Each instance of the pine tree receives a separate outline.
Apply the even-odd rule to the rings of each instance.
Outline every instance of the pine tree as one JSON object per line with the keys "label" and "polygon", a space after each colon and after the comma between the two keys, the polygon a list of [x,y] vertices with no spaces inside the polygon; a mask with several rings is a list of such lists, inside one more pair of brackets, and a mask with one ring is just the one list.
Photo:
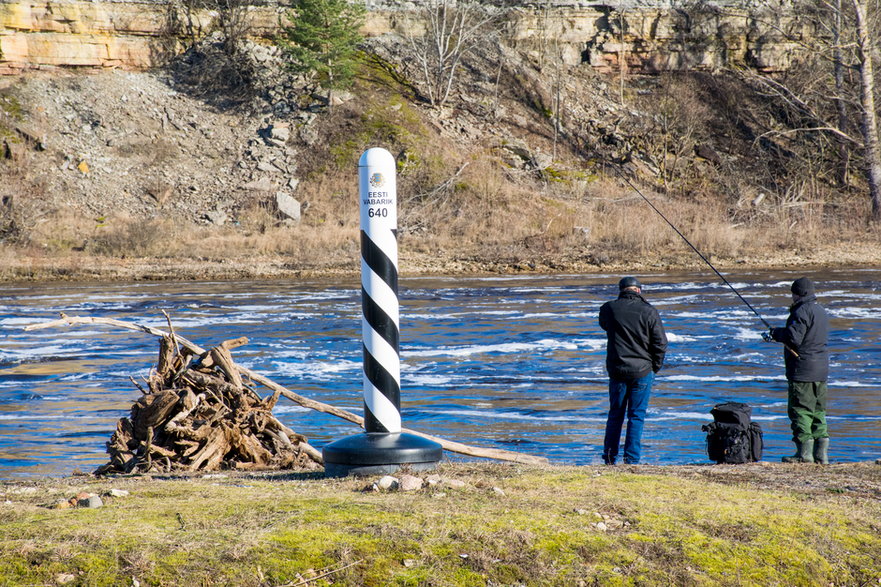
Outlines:
{"label": "pine tree", "polygon": [[357,61],[357,46],[363,39],[359,31],[363,23],[366,10],[362,4],[352,4],[345,0],[294,0],[292,7],[287,13],[287,19],[291,24],[282,28],[283,34],[279,42],[287,55],[294,70],[301,73],[314,74],[317,84],[327,91],[328,108],[330,108],[334,90],[350,87],[355,74]]}

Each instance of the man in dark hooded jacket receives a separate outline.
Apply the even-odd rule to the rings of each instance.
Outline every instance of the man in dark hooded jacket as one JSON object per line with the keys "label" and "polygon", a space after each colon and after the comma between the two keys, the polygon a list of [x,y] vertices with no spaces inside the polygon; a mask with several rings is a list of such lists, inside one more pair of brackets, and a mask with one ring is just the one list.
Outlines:
{"label": "man in dark hooded jacket", "polygon": [[816,300],[814,285],[809,278],[803,277],[794,281],[791,288],[793,302],[785,327],[770,329],[770,338],[783,344],[786,377],[788,381],[788,410],[796,451],[795,456],[782,458],[784,462],[811,462],[828,463],[829,436],[826,421],[827,383],[829,368],[829,355],[827,347],[829,322],[826,312]]}
{"label": "man in dark hooded jacket", "polygon": [[606,303],[600,309],[599,324],[607,334],[607,349],[606,366],[609,377],[610,406],[605,433],[603,459],[606,464],[615,464],[619,449],[621,432],[625,415],[628,420],[623,459],[626,464],[637,464],[641,456],[641,439],[643,426],[654,376],[662,367],[667,347],[667,338],[657,310],[641,296],[642,286],[635,277],[624,277],[619,282],[619,295],[617,299]]}

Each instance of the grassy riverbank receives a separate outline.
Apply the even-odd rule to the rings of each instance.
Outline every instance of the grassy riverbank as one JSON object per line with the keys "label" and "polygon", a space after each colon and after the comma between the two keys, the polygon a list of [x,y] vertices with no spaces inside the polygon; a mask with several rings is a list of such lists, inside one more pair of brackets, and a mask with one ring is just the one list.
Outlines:
{"label": "grassy riverbank", "polygon": [[[870,463],[832,465],[827,467],[769,464],[726,466],[529,468],[518,466],[460,463],[441,466],[440,482],[416,491],[364,491],[375,479],[330,479],[298,474],[214,475],[192,478],[124,477],[99,480],[88,476],[0,483],[0,585],[44,584],[109,585],[331,585],[569,585],[590,584],[855,585],[878,584],[881,575],[881,465]],[[103,508],[53,509],[53,505],[81,492],[103,495]],[[111,489],[127,491],[128,495],[108,496]]]}

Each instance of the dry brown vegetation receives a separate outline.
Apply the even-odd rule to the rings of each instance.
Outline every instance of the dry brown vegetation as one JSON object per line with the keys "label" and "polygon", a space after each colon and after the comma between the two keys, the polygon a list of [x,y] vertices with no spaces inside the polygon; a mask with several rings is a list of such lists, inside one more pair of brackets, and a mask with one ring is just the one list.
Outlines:
{"label": "dry brown vegetation", "polygon": [[[597,87],[603,80],[590,72],[569,68],[561,103],[562,132],[555,132],[540,68],[527,62],[504,63],[494,96],[482,96],[481,67],[493,65],[498,56],[473,55],[457,91],[458,105],[440,112],[420,102],[406,82],[407,64],[366,59],[350,100],[309,124],[319,142],[297,145],[297,195],[304,207],[303,220],[295,225],[281,220],[269,199],[242,192],[231,194],[233,221],[221,226],[196,221],[170,207],[183,189],[175,178],[156,179],[158,170],[185,162],[191,146],[165,138],[140,155],[146,157],[145,191],[136,208],[102,205],[100,190],[68,205],[51,173],[60,155],[39,151],[28,137],[15,133],[16,121],[35,117],[41,106],[21,102],[14,82],[2,94],[15,97],[16,111],[3,114],[10,154],[0,164],[4,170],[1,279],[77,278],[270,277],[296,273],[357,272],[358,238],[355,169],[362,150],[380,144],[397,156],[401,260],[404,273],[475,271],[580,271],[693,267],[701,262],[633,188],[638,188],[704,253],[720,265],[875,264],[881,262],[878,229],[868,221],[869,202],[855,173],[843,187],[831,176],[835,154],[814,139],[771,139],[761,133],[770,123],[784,124],[787,113],[734,75],[680,74],[630,79],[624,109]],[[193,184],[186,198],[217,198],[210,185]],[[220,122],[232,128],[255,126],[244,113],[238,119]],[[234,162],[212,153],[211,165],[232,169]],[[484,109],[491,97],[494,111]]]}

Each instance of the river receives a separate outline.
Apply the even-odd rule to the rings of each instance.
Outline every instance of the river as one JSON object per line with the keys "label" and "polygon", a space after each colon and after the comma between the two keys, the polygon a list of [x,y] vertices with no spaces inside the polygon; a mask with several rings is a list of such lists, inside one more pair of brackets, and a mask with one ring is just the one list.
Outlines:
{"label": "river", "polygon": [[[165,310],[179,334],[206,348],[229,338],[247,336],[251,343],[233,351],[237,361],[303,395],[361,414],[360,286],[356,280],[308,282],[254,282],[4,285],[0,291],[0,478],[65,475],[77,471],[90,472],[107,461],[104,444],[140,393],[129,379],[147,376],[158,352],[157,340],[148,335],[101,326],[25,331],[24,326],[54,319],[59,315],[112,317],[166,329]],[[460,442],[542,455],[559,464],[599,464],[607,403],[607,381],[604,369],[605,338],[596,321],[599,305],[617,295],[617,275],[568,275],[426,278],[402,278],[400,285],[403,425]],[[660,273],[640,276],[646,298],[660,310],[670,341],[666,366],[656,379],[643,439],[644,464],[708,463],[701,425],[712,420],[709,411],[715,404],[732,400],[748,403],[764,432],[765,460],[775,461],[792,452],[780,345],[762,342],[760,320],[723,284],[704,273]],[[833,463],[881,458],[881,270],[849,269],[806,273],[817,282],[818,296],[832,318],[829,422]],[[726,277],[765,319],[777,326],[786,321],[790,282],[802,272],[738,272]],[[318,447],[358,431],[353,425],[329,415],[312,412],[281,399],[275,415]]]}

